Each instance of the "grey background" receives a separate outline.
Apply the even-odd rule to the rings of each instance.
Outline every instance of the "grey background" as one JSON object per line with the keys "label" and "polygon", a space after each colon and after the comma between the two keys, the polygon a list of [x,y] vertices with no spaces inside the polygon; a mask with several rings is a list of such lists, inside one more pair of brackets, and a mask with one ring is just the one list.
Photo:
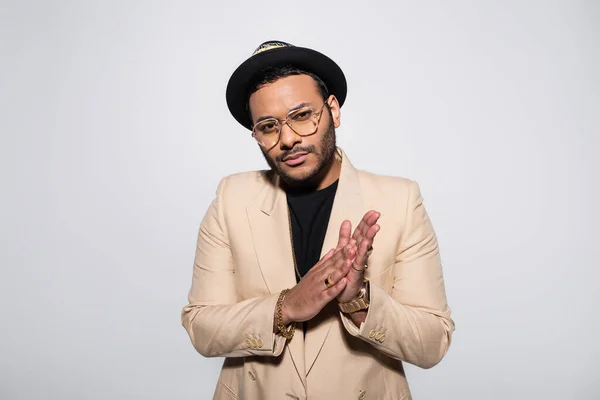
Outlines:
{"label": "grey background", "polygon": [[0,1],[0,144],[2,191],[0,213],[0,399],[210,399],[222,359],[206,359],[195,353],[179,320],[190,286],[197,227],[222,175],[266,166],[253,140],[229,115],[224,99],[225,84],[232,70],[264,40],[278,39],[319,49],[334,58],[348,74],[349,94],[338,133],[339,143],[359,168],[418,180],[440,240],[448,295],[457,327],[449,355],[431,371],[408,367],[407,375],[416,399],[600,399],[598,288],[599,163],[596,157],[600,124],[599,3],[595,1],[370,2],[328,2],[58,1]]}

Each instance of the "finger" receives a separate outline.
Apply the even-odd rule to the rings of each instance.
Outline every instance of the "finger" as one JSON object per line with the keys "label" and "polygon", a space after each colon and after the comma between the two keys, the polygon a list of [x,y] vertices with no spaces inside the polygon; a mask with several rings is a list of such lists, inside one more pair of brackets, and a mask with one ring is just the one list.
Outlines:
{"label": "finger", "polygon": [[316,272],[321,271],[331,266],[334,266],[342,260],[347,257],[344,251],[348,248],[352,247],[354,252],[353,257],[355,256],[356,250],[356,246],[348,245],[341,249],[334,249],[330,250],[331,255],[320,264],[315,266],[311,270]]}
{"label": "finger", "polygon": [[373,240],[380,228],[379,225],[373,225],[362,242],[360,244],[357,249],[353,267],[355,269],[362,270],[367,262],[367,259],[373,247]]}
{"label": "finger", "polygon": [[335,249],[330,249],[321,259],[318,263],[319,264],[323,263],[325,261],[331,257],[335,252]]}
{"label": "finger", "polygon": [[367,219],[367,225],[369,226],[373,226],[377,221],[380,217],[382,215],[378,212],[374,211]]}
{"label": "finger", "polygon": [[[367,260],[367,255],[373,243],[373,239],[365,238],[361,243],[357,251],[357,254],[354,261],[353,266],[354,270],[362,271],[365,267]],[[375,232],[379,229],[373,229]],[[377,225],[372,228],[378,227]]]}
{"label": "finger", "polygon": [[371,210],[366,213],[361,220],[354,232],[353,236],[352,236],[354,239],[358,241],[358,236],[367,222],[370,217],[374,212],[375,211]]}
{"label": "finger", "polygon": [[330,249],[321,259],[317,264],[310,269],[309,273],[312,271],[317,271],[321,270],[331,263],[333,258],[337,252],[336,249]]}
{"label": "finger", "polygon": [[352,225],[351,227],[351,222],[348,220],[344,220],[346,221],[343,221],[340,227],[339,237],[338,244],[336,248],[339,249],[343,248],[345,246],[349,243],[351,236],[352,230],[351,232]]}
{"label": "finger", "polygon": [[373,230],[373,227],[377,225],[375,224],[378,220],[381,214],[377,212],[372,212],[368,217],[366,222],[361,226],[361,230],[357,230],[355,234],[357,246],[360,246],[360,243],[366,238],[372,239],[376,233],[379,229]]}
{"label": "finger", "polygon": [[356,264],[358,263],[353,263],[349,271],[347,276],[353,274],[360,277],[364,272],[366,270],[366,266],[364,263],[359,265]]}
{"label": "finger", "polygon": [[370,228],[377,222],[381,215],[380,213],[372,210],[366,214],[354,233],[353,237],[359,244],[363,239]]}
{"label": "finger", "polygon": [[344,259],[346,259],[354,257],[357,250],[357,246],[354,244],[348,244],[341,249],[335,254],[335,258],[334,262],[338,262]]}
{"label": "finger", "polygon": [[313,269],[319,267],[329,259],[331,258],[335,251],[335,249],[331,249],[313,266]]}
{"label": "finger", "polygon": [[373,240],[371,239],[365,238],[361,243],[358,249],[357,250],[357,257],[355,258],[366,258],[366,256],[367,252],[372,245],[373,244]]}
{"label": "finger", "polygon": [[335,255],[320,267],[318,271],[323,271],[327,269],[333,270],[342,268],[345,263],[351,264],[356,256],[357,250],[356,246],[348,245],[343,248],[336,251]]}
{"label": "finger", "polygon": [[368,218],[372,213],[372,211],[368,211],[363,217],[357,226],[352,236],[353,239],[357,240],[358,236],[362,229],[365,223]]}
{"label": "finger", "polygon": [[361,228],[357,234],[361,237],[361,239],[365,237],[367,233],[376,223],[380,217],[380,213],[373,211],[366,219],[364,224],[362,224]]}
{"label": "finger", "polygon": [[376,224],[370,228],[365,237],[358,247],[357,252],[357,257],[366,257],[372,247],[376,234],[380,231],[380,226]]}
{"label": "finger", "polygon": [[371,227],[370,227],[365,236],[365,238],[372,241],[377,233],[379,232],[380,228],[381,227],[377,224],[376,224]]}
{"label": "finger", "polygon": [[357,250],[356,246],[348,246],[344,248],[343,253],[343,257],[342,257],[336,261],[335,266],[337,269],[342,268],[346,265],[350,265],[354,260],[357,254]]}
{"label": "finger", "polygon": [[321,296],[327,303],[334,299],[335,298],[343,291],[347,284],[347,278],[343,277],[338,283],[326,290],[322,292]]}
{"label": "finger", "polygon": [[337,284],[341,279],[347,275],[351,267],[353,260],[346,260],[338,266],[333,266],[323,271],[322,279],[324,283],[326,278],[333,284]]}

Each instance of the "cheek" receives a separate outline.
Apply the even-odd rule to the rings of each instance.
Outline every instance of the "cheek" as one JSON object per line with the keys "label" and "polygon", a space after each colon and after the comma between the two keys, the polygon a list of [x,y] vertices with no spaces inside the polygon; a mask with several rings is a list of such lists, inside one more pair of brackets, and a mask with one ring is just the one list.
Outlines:
{"label": "cheek", "polygon": [[320,149],[322,142],[323,138],[321,134],[315,134],[315,135],[308,137],[303,138],[302,146],[312,146],[316,148],[316,149]]}
{"label": "cheek", "polygon": [[280,153],[276,145],[275,147],[271,149],[267,152],[265,153],[263,152],[267,158],[269,158],[271,161],[276,162],[277,158]]}
{"label": "cheek", "polygon": [[324,149],[328,146],[328,140],[327,133],[323,133],[325,134],[321,135],[318,141],[318,143],[316,143],[317,148],[318,148],[320,153],[322,153]]}

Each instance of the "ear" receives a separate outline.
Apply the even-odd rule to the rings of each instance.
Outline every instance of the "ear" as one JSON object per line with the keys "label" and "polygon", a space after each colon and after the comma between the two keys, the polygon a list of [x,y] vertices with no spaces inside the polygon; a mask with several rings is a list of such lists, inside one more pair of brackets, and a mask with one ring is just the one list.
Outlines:
{"label": "ear", "polygon": [[334,95],[330,95],[327,101],[328,104],[330,109],[334,124],[334,127],[337,128],[340,126],[341,122],[341,112],[338,100],[337,99]]}

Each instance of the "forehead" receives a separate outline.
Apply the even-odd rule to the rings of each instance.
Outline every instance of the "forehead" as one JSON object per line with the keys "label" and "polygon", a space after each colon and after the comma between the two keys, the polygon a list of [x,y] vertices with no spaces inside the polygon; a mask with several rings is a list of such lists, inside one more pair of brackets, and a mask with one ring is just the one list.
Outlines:
{"label": "forehead", "polygon": [[276,115],[283,116],[291,109],[304,102],[312,104],[316,106],[321,100],[321,96],[316,83],[313,78],[307,75],[294,75],[279,79],[262,87],[250,96],[249,105],[252,116],[255,119],[263,115]]}

